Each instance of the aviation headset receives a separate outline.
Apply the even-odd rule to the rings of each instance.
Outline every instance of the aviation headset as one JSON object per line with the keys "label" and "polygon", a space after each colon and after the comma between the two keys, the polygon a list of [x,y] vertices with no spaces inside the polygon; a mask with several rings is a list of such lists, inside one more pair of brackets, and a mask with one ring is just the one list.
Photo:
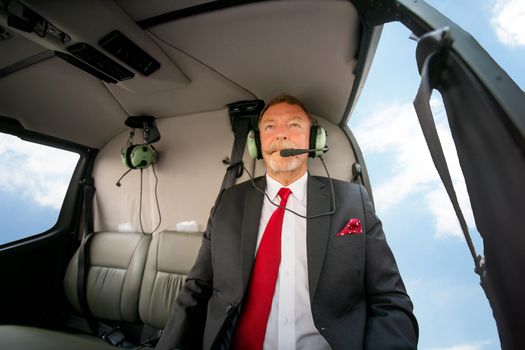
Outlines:
{"label": "aviation headset", "polygon": [[[326,145],[327,137],[327,133],[325,129],[319,125],[317,121],[313,119],[310,131],[308,154],[311,158],[319,157],[327,174],[329,180],[331,192],[332,204],[330,211],[312,215],[302,215],[288,208],[283,207],[273,202],[266,192],[255,184],[253,177],[246,168],[242,165],[248,175],[253,186],[256,190],[260,192],[275,206],[283,209],[303,218],[309,219],[332,215],[337,211],[336,207],[334,191],[332,180],[329,174],[323,159],[321,155],[329,149]],[[262,159],[262,154],[259,129],[256,128],[249,131],[246,143],[250,157],[254,159]]]}
{"label": "aviation headset", "polygon": [[[158,224],[153,230],[147,234],[151,234],[157,230],[160,226],[162,221],[161,212],[157,192],[158,178],[156,174],[154,165],[158,160],[158,155],[156,150],[151,143],[159,140],[160,136],[153,117],[147,116],[128,117],[125,124],[130,127],[126,146],[121,149],[121,157],[123,164],[129,168],[118,180],[115,185],[121,187],[121,180],[130,172],[135,169],[140,169],[140,192],[139,221],[142,234],[146,234],[142,222],[142,213],[143,169],[152,166],[153,174],[155,178],[155,184],[154,188],[159,220]],[[135,128],[139,128],[143,129],[143,133],[144,143],[135,145],[133,142],[135,132]]]}
{"label": "aviation headset", "polygon": [[[313,120],[310,129],[309,145],[308,148],[314,150],[308,153],[309,158],[314,158],[317,156],[321,156],[326,150],[326,146],[327,134],[325,129],[319,125],[316,120]],[[247,139],[247,146],[249,154],[252,159],[263,159],[262,154],[260,138],[260,132],[257,126],[249,132]]]}
{"label": "aviation headset", "polygon": [[149,128],[145,122],[144,127],[144,137],[145,143],[135,145],[132,143],[134,135],[135,129],[130,127],[128,138],[127,145],[121,149],[121,158],[124,165],[131,169],[143,169],[148,167],[153,164],[157,163],[158,159],[158,154],[156,150],[152,144],[148,142],[149,138]]}

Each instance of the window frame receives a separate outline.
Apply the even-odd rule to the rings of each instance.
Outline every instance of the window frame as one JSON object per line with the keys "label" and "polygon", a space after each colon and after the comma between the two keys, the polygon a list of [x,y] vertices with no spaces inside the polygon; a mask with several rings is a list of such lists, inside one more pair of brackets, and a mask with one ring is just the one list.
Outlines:
{"label": "window frame", "polygon": [[94,162],[98,149],[65,140],[52,136],[29,130],[23,127],[21,123],[15,119],[3,116],[0,116],[0,132],[14,136],[26,141],[67,151],[73,152],[79,155],[79,158],[72,174],[55,224],[47,230],[22,238],[9,242],[0,245],[0,252],[4,252],[8,249],[20,247],[27,244],[35,243],[65,234],[70,234],[76,238],[79,238],[78,229],[80,220],[82,215],[83,197],[83,180],[87,177],[91,175]]}

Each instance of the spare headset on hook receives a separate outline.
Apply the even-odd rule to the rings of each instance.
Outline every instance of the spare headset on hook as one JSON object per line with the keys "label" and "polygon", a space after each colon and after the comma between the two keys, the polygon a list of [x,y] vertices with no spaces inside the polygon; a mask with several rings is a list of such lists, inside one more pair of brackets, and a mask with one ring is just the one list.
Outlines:
{"label": "spare headset on hook", "polygon": [[[124,165],[131,169],[143,169],[158,162],[158,154],[152,143],[157,142],[160,138],[160,134],[156,125],[154,117],[148,116],[133,116],[126,119],[125,124],[130,128],[128,136],[127,145],[121,149],[121,157]],[[143,130],[144,143],[135,145],[133,142],[136,128],[144,129]]]}
{"label": "spare headset on hook", "polygon": [[[159,228],[162,221],[157,189],[158,185],[158,178],[155,171],[155,165],[158,160],[158,154],[152,143],[157,142],[160,138],[160,134],[155,122],[155,118],[150,116],[134,116],[126,118],[125,125],[130,128],[126,146],[121,149],[121,157],[123,164],[129,168],[119,179],[116,183],[117,188],[121,186],[121,180],[131,171],[135,169],[140,169],[139,210],[139,221],[142,233],[146,233],[143,226],[142,219],[143,176],[143,170],[151,165],[155,179],[155,186],[154,191],[159,220],[157,226],[149,234],[153,233]],[[136,128],[143,129],[143,133],[144,143],[140,144],[133,144],[133,140]]]}

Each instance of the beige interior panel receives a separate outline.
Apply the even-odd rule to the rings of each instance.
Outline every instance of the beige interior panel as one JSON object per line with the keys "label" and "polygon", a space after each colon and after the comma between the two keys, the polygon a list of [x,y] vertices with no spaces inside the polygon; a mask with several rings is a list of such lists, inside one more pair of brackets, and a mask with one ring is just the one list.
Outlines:
{"label": "beige interior panel", "polygon": [[173,11],[175,11],[189,7],[215,1],[216,0],[175,0],[177,1],[169,0],[148,0],[147,6],[144,6],[144,0],[115,0],[116,3],[130,16],[136,21],[138,21],[160,15]]}
{"label": "beige interior panel", "polygon": [[197,111],[208,111],[224,108],[225,104],[245,100],[255,99],[255,96],[189,56],[177,49],[169,46],[153,36],[153,39],[173,61],[177,63],[191,81],[189,85],[182,89],[170,90],[153,94],[142,95],[128,91],[114,84],[106,84],[108,88],[130,115],[152,115],[156,117],[163,117],[193,113]]}
{"label": "beige interior panel", "polygon": [[117,130],[122,130],[127,116],[119,105],[99,80],[67,63],[59,58],[55,57],[40,62],[6,76],[0,79],[0,115],[14,118],[18,120],[28,129],[93,147],[99,147],[115,136]]}
{"label": "beige interior panel", "polygon": [[[7,47],[0,60],[0,64],[16,62],[38,52],[38,47],[62,51],[69,45],[82,41],[98,48],[98,40],[113,30],[119,30],[162,63],[162,68],[147,78],[137,74],[133,79],[117,84],[105,84],[98,79],[56,58],[34,64],[0,79],[0,114],[18,119],[29,129],[99,149],[125,129],[123,122],[127,116],[141,114],[167,118],[221,109],[229,103],[256,97],[267,100],[284,91],[307,101],[312,113],[325,116],[336,125],[342,120],[353,83],[360,30],[358,16],[351,2],[335,0],[317,1],[272,1],[247,4],[187,17],[142,30],[133,20],[204,3],[200,0],[179,1],[175,3],[165,0],[156,0],[154,5],[142,7],[139,1],[70,1],[62,0],[50,1],[26,0],[25,4],[71,36],[72,40],[64,45],[51,37],[41,38],[35,34],[11,30],[22,40],[1,42],[0,47]],[[5,14],[0,20],[5,22]]]}
{"label": "beige interior panel", "polygon": [[[209,213],[219,192],[227,166],[221,161],[230,156],[233,138],[227,110],[222,110],[156,120],[162,139],[154,145],[159,154],[159,162],[155,166],[158,179],[158,197],[161,211],[162,221],[158,231],[169,230],[177,230],[177,223],[191,221],[195,221],[200,231],[205,229]],[[127,169],[122,163],[120,157],[121,148],[127,144],[127,132],[121,134],[106,145],[98,154],[94,169],[95,185],[97,189],[95,197],[95,230],[140,231],[139,210],[140,200],[140,170],[132,170],[121,182],[121,188],[115,185],[118,179]],[[159,221],[154,193],[155,179],[151,167],[143,171],[143,193],[142,216],[143,227],[146,232],[151,232]],[[248,168],[253,170],[253,160],[249,159],[245,151],[244,160]],[[142,136],[136,131],[134,144],[142,143]],[[249,178],[245,174],[238,181],[244,181]]]}
{"label": "beige interior panel", "polygon": [[358,43],[352,33],[357,33],[359,24],[358,15],[349,1],[276,1],[256,3],[189,17],[148,29],[168,44],[187,53],[253,92],[260,98],[266,100],[282,92],[287,92],[307,101],[315,114],[330,116],[331,121],[338,123],[343,116],[353,83]]}
{"label": "beige interior panel", "polygon": [[[218,193],[227,167],[222,160],[230,156],[233,139],[227,109],[222,110],[156,120],[162,139],[154,145],[159,154],[159,162],[155,167],[158,178],[158,197],[160,206],[162,221],[158,231],[177,231],[177,223],[196,221],[198,232],[205,229],[209,214]],[[94,170],[95,185],[97,189],[95,199],[95,229],[114,231],[140,231],[139,211],[140,203],[140,170],[132,170],[121,182],[121,188],[115,185],[118,179],[127,169],[122,163],[120,156],[121,148],[126,145],[128,133],[122,133],[102,148],[97,157]],[[334,179],[351,180],[351,168],[354,161],[350,144],[345,134],[335,125],[322,118],[317,118],[319,122],[327,131],[330,150],[324,156],[330,174]],[[143,190],[142,221],[145,232],[150,232],[156,227],[159,220],[154,193],[155,179],[151,167],[143,171]],[[264,175],[265,170],[262,161],[254,162],[247,154],[245,149],[244,160],[249,171],[257,176]],[[310,159],[309,164],[310,172],[314,175],[326,176],[322,163],[317,159]],[[142,136],[137,129],[134,144],[142,143]],[[249,180],[245,172],[238,182]]]}
{"label": "beige interior panel", "polygon": [[[14,63],[32,56],[47,50],[40,45],[36,44],[20,35],[13,34],[12,38],[5,40],[0,40],[0,69],[7,67]],[[12,31],[4,27],[4,30]]]}

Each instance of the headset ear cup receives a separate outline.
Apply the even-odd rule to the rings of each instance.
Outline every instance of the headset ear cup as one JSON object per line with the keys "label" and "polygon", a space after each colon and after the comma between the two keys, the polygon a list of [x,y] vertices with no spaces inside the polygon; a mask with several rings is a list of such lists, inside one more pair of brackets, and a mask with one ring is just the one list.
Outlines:
{"label": "headset ear cup", "polygon": [[[310,130],[309,143],[308,149],[316,149],[317,137],[318,130],[318,126],[316,122],[312,123]],[[309,152],[308,155],[310,158],[314,158],[316,156],[316,152],[312,151],[313,152]]]}
{"label": "headset ear cup", "polygon": [[[317,130],[317,134],[315,148],[318,149],[325,149],[327,142],[327,133],[325,129],[323,127],[319,126],[318,126]],[[317,155],[324,153],[322,152]]]}
{"label": "headset ear cup", "polygon": [[317,124],[317,122],[314,122],[310,129],[309,148],[312,149],[318,149],[322,151],[309,152],[309,157],[314,158],[323,154],[325,152],[321,150],[326,147],[327,134],[325,129]]}
{"label": "headset ear cup", "polygon": [[261,147],[259,130],[257,129],[252,129],[248,134],[246,144],[248,151],[249,154],[252,159],[262,159],[262,152]]}
{"label": "headset ear cup", "polygon": [[132,164],[137,168],[145,168],[150,165],[149,164],[148,160],[147,160],[145,155],[147,155],[149,151],[149,148],[144,144],[136,146],[132,153],[131,160],[132,160]]}
{"label": "headset ear cup", "polygon": [[135,146],[133,145],[130,146],[125,148],[124,147],[121,151],[121,156],[123,164],[129,168],[134,169],[136,169],[135,168],[132,163],[131,158],[132,152]]}
{"label": "headset ear cup", "polygon": [[156,151],[151,145],[147,144],[141,144],[139,145],[135,145],[132,150],[130,156],[130,164],[134,169],[138,168],[142,169],[146,168],[151,165],[156,163],[158,156]]}
{"label": "headset ear cup", "polygon": [[255,139],[255,132],[254,130],[250,130],[247,136],[246,146],[248,150],[249,156],[253,159],[257,159],[258,155],[258,151]]}
{"label": "headset ear cup", "polygon": [[151,144],[147,145],[150,147],[152,156],[153,160],[152,158],[151,164],[156,164],[158,161],[158,153],[154,146]]}
{"label": "headset ear cup", "polygon": [[260,133],[259,129],[255,129],[254,132],[254,139],[256,144],[257,154],[257,158],[255,159],[262,159],[263,157],[262,152],[262,148],[260,138]]}

